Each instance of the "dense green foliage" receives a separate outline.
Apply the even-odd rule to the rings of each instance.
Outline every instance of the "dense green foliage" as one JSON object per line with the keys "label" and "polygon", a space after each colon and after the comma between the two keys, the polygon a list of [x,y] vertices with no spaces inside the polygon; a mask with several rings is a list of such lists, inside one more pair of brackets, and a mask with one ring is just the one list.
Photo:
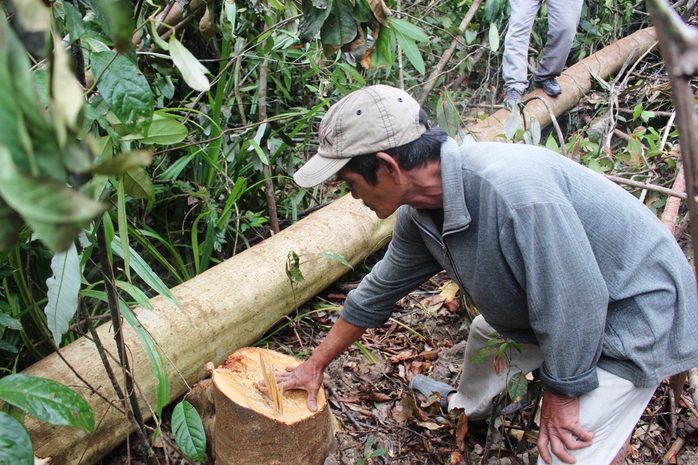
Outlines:
{"label": "dense green foliage", "polygon": [[[432,119],[456,134],[468,120],[482,115],[474,110],[501,100],[500,83],[501,46],[507,23],[507,0],[485,0],[463,34],[457,29],[472,1],[443,0],[435,3],[406,2],[398,13],[396,1],[335,0],[323,2],[189,2],[177,16],[178,2],[81,1],[57,0],[48,8],[41,2],[16,0],[6,5],[0,23],[0,252],[0,351],[6,375],[16,373],[87,331],[80,306],[94,319],[108,318],[107,291],[99,268],[96,233],[103,229],[125,320],[138,330],[138,323],[127,305],[137,303],[149,308],[148,299],[158,293],[172,299],[169,289],[268,236],[271,222],[277,215],[282,227],[296,221],[304,212],[343,193],[330,185],[304,191],[293,185],[290,175],[301,160],[314,151],[314,128],[332,101],[365,84],[390,83],[417,93],[454,39],[458,39],[456,51],[423,104]],[[651,92],[662,66],[649,63],[625,89],[623,99],[632,101],[631,113],[619,116],[631,139],[609,147],[574,113],[564,122],[566,143],[579,159],[596,169],[657,173],[675,167],[674,134],[661,138],[665,120],[656,115],[671,109],[670,100],[660,91]],[[649,17],[628,0],[587,3],[569,62],[575,62],[628,33],[648,25]],[[140,332],[159,384],[158,414],[168,394],[159,353],[147,334]],[[611,90],[599,83],[599,97],[588,111],[593,121],[604,121]],[[531,43],[533,51],[543,51],[546,21],[537,21]],[[179,431],[198,457],[202,447],[188,431]],[[535,140],[557,149],[562,143],[546,132]],[[175,18],[169,25],[161,23],[164,12]],[[182,422],[191,422],[186,409]]]}

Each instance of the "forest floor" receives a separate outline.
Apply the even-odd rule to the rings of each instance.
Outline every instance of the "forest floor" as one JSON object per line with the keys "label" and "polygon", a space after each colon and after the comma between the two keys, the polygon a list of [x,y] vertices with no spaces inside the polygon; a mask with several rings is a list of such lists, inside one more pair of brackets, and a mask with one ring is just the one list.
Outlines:
{"label": "forest floor", "polygon": [[[339,356],[326,370],[324,385],[331,409],[339,423],[333,455],[326,460],[325,465],[380,465],[453,464],[522,465],[536,463],[537,402],[522,410],[495,420],[487,430],[467,431],[457,426],[457,420],[440,414],[438,405],[426,406],[414,398],[407,384],[416,374],[423,373],[455,386],[463,363],[463,354],[472,314],[458,295],[453,301],[444,290],[448,277],[440,273],[397,304],[392,318],[381,327],[367,331],[359,343]],[[687,382],[680,390],[677,398],[667,380],[661,384],[634,431],[625,464],[698,464],[698,417]],[[271,349],[305,358],[321,341],[337,316],[347,292],[359,282],[362,273],[352,272],[301,308],[299,314],[287,328],[262,341]],[[134,436],[128,447],[124,444],[102,461],[102,465],[142,464]],[[176,453],[165,439],[156,451],[162,464],[194,464]],[[165,424],[166,435],[171,429]]]}

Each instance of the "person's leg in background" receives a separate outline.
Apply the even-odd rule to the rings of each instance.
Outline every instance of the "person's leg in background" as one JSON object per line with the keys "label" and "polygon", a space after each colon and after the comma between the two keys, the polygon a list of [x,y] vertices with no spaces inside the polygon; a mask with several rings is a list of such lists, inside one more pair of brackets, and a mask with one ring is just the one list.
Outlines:
{"label": "person's leg in background", "polygon": [[547,38],[542,58],[533,74],[534,83],[545,91],[549,95],[559,95],[562,91],[555,79],[563,70],[575,37],[583,5],[583,0],[547,0],[546,5],[547,9],[548,27]]}
{"label": "person's leg in background", "polygon": [[506,106],[510,109],[521,100],[521,96],[528,86],[527,74],[528,70],[528,51],[531,33],[534,21],[541,5],[541,0],[510,0],[510,14],[507,32],[505,37],[502,67],[502,75],[507,96]]}

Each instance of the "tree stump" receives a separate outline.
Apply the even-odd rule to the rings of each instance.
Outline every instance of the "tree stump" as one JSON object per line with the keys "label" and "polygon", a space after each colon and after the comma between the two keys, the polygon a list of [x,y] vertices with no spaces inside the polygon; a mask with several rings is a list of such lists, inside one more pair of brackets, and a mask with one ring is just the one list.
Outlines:
{"label": "tree stump", "polygon": [[215,417],[213,436],[213,453],[216,465],[321,465],[328,456],[333,437],[330,409],[323,389],[318,394],[318,410],[314,413],[307,408],[307,392],[298,390],[283,392],[281,396],[282,411],[278,410],[269,394],[260,389],[258,382],[265,377],[260,361],[260,355],[268,371],[284,371],[286,366],[297,366],[302,362],[293,357],[265,349],[246,347],[237,351],[227,359],[225,363],[211,373]]}

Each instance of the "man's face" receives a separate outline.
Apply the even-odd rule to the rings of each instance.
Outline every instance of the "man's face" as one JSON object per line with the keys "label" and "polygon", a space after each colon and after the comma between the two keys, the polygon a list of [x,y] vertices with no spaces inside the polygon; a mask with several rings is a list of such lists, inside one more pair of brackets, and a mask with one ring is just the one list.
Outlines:
{"label": "man's face", "polygon": [[365,205],[373,211],[379,218],[384,219],[391,215],[400,205],[400,186],[395,183],[393,177],[389,175],[388,171],[382,163],[377,172],[377,183],[373,185],[368,184],[361,175],[346,169],[342,169],[337,173],[337,177],[341,180],[345,181],[352,195],[356,199],[361,199]]}

